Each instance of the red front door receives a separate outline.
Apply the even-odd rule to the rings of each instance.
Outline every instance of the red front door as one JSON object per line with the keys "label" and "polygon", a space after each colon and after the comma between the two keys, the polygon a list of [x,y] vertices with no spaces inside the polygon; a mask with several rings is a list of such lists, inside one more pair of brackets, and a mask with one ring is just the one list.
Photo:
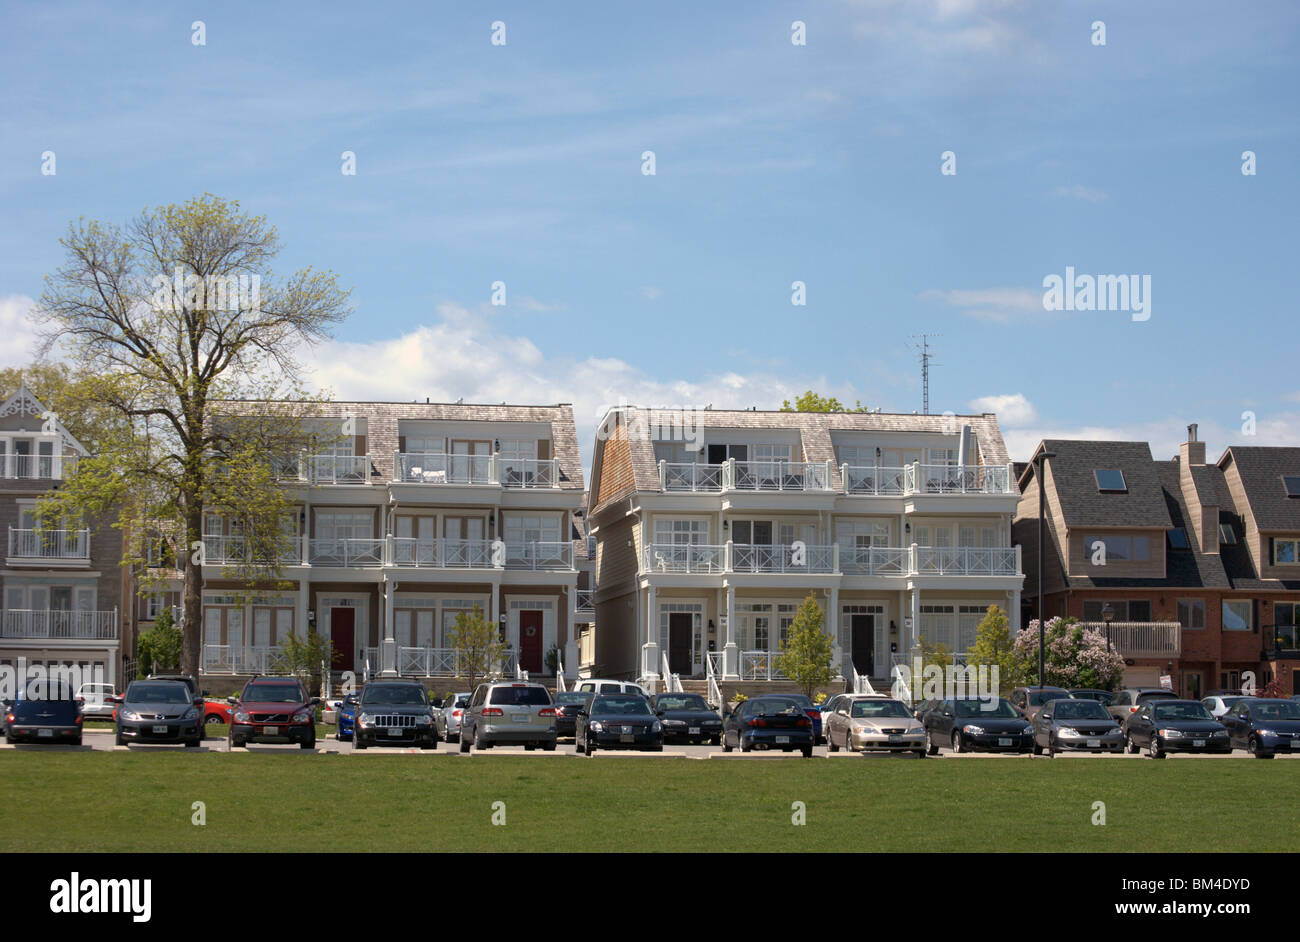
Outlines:
{"label": "red front door", "polygon": [[355,647],[355,610],[351,608],[340,607],[331,609],[331,638],[336,656],[333,666],[334,670],[348,671],[354,669]]}
{"label": "red front door", "polygon": [[540,673],[543,669],[543,613],[539,611],[521,611],[519,615],[520,635],[520,666],[524,671]]}

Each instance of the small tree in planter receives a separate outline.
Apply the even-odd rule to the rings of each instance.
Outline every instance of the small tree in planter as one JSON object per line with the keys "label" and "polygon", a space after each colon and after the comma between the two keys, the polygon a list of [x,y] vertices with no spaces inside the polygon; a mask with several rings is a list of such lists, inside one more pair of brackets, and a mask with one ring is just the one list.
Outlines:
{"label": "small tree in planter", "polygon": [[986,666],[991,672],[993,667],[998,667],[1000,694],[1021,686],[1030,666],[1017,650],[1007,615],[999,606],[991,605],[976,629],[976,640],[967,653],[967,665],[973,667]]}
{"label": "small tree in planter", "polygon": [[333,640],[320,636],[313,627],[308,632],[305,639],[291,633],[281,643],[281,648],[276,668],[298,678],[310,692],[322,691],[323,675],[323,665],[331,666],[341,657],[334,649]]}
{"label": "small tree in planter", "polygon": [[471,613],[461,612],[456,616],[454,625],[448,635],[448,644],[456,651],[458,672],[468,679],[470,691],[476,688],[478,678],[485,677],[497,669],[506,653],[507,645],[502,642],[497,626],[488,622],[479,606],[475,605]]}
{"label": "small tree in planter", "polygon": [[544,659],[544,664],[547,670],[552,674],[558,674],[559,658],[559,653],[556,645],[552,645],[546,653]]}
{"label": "small tree in planter", "polygon": [[811,592],[796,612],[776,662],[777,670],[801,688],[810,699],[816,688],[833,680],[836,672],[832,669],[833,647],[830,637],[823,631],[824,613]]}
{"label": "small tree in planter", "polygon": [[174,626],[172,614],[169,607],[164,607],[155,620],[152,628],[140,635],[137,641],[137,655],[140,668],[145,674],[178,669],[181,660],[183,636],[180,628]]}

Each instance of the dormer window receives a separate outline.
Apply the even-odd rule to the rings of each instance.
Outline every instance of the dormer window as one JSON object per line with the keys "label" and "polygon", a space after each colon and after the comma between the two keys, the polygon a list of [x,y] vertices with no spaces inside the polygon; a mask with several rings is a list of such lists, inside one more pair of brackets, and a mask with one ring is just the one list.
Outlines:
{"label": "dormer window", "polygon": [[1167,531],[1168,541],[1171,549],[1178,550],[1185,550],[1189,549],[1189,542],[1185,528],[1180,527],[1171,529]]}
{"label": "dormer window", "polygon": [[1283,475],[1283,481],[1287,497],[1292,498],[1300,498],[1300,475]]}
{"label": "dormer window", "polygon": [[1221,544],[1233,545],[1237,543],[1235,533],[1230,524],[1219,523],[1219,538]]}
{"label": "dormer window", "polygon": [[1123,493],[1128,491],[1122,471],[1118,469],[1096,469],[1094,473],[1099,491],[1104,492],[1112,492]]}

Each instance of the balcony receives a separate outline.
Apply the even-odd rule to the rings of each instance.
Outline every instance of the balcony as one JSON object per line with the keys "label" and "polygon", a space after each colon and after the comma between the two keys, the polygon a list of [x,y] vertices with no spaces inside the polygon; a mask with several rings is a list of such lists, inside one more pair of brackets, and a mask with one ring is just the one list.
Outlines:
{"label": "balcony", "polygon": [[725,468],[723,489],[770,492],[797,492],[830,490],[830,463],[790,462],[782,460],[739,461],[730,458]]}
{"label": "balcony", "polygon": [[395,537],[392,541],[391,565],[399,567],[422,568],[489,569],[494,568],[491,540],[441,539],[426,540],[417,538]]}
{"label": "balcony", "polygon": [[718,545],[663,543],[649,543],[644,546],[642,556],[642,572],[702,574],[719,574],[726,571],[726,545]]}
{"label": "balcony", "polygon": [[594,594],[591,590],[577,589],[575,595],[575,612],[580,616],[585,616],[589,617],[594,616]]}
{"label": "balcony", "polygon": [[4,612],[3,622],[0,626],[0,636],[6,639],[41,640],[116,640],[118,636],[118,616],[116,611],[8,610]]}
{"label": "balcony", "polygon": [[905,493],[909,495],[918,494],[956,494],[1009,495],[1015,493],[1010,466],[960,465],[939,465],[915,463],[906,467]]}
{"label": "balcony", "polygon": [[7,452],[0,456],[0,478],[7,479],[50,480],[63,480],[75,472],[79,458],[77,454],[61,455],[39,455],[17,454]]}
{"label": "balcony", "polygon": [[672,462],[660,461],[658,465],[661,491],[670,492],[720,492],[723,486],[724,464],[704,464],[689,462]]}
{"label": "balcony", "polygon": [[1131,658],[1175,658],[1181,655],[1182,624],[1176,622],[1111,622],[1108,628],[1104,622],[1083,622],[1084,628],[1100,631],[1104,637],[1108,634],[1111,645],[1123,656]]}
{"label": "balcony", "polygon": [[1262,636],[1263,648],[1261,655],[1263,660],[1300,659],[1300,626],[1290,625],[1264,625],[1262,629]]}
{"label": "balcony", "polygon": [[741,573],[766,573],[831,574],[839,572],[839,545],[822,546],[804,545],[799,547],[780,545],[746,544],[734,543],[731,548],[731,571]]}
{"label": "balcony", "polygon": [[573,547],[571,542],[565,541],[556,542],[535,541],[531,542],[506,542],[505,566],[508,570],[560,571],[573,569]]}
{"label": "balcony", "polygon": [[857,546],[841,546],[840,561],[841,570],[846,574],[892,576],[904,576],[909,574],[911,570],[909,547]]}
{"label": "balcony", "polygon": [[255,646],[203,644],[201,671],[206,674],[238,674],[259,675],[279,674],[286,673],[279,668],[281,650],[279,646]]}
{"label": "balcony", "polygon": [[40,565],[60,567],[88,565],[90,560],[90,532],[88,528],[68,530],[21,529],[10,527],[8,546],[8,565]]}
{"label": "balcony", "polygon": [[400,483],[471,486],[497,485],[512,489],[554,488],[559,486],[559,467],[556,459],[507,458],[496,455],[463,455],[459,454],[394,452],[395,480]]}
{"label": "balcony", "polygon": [[498,457],[499,481],[502,486],[508,488],[552,488],[558,486],[559,474],[558,463],[553,459],[527,459]]}
{"label": "balcony", "polygon": [[370,483],[371,471],[371,461],[368,455],[355,456],[318,455],[302,457],[299,462],[299,481],[317,485],[364,485]]}
{"label": "balcony", "polygon": [[1016,575],[1020,574],[1018,549],[1014,547],[955,547],[915,546],[911,568],[913,573],[919,575],[988,575],[995,576]]}
{"label": "balcony", "polygon": [[309,559],[313,566],[352,568],[382,566],[385,560],[385,540],[381,538],[347,538],[343,539],[311,539]]}
{"label": "balcony", "polygon": [[[247,564],[251,562],[249,545],[246,537],[205,534],[202,538],[205,564],[229,566]],[[299,538],[294,537],[290,545],[281,548],[278,561],[281,565],[294,565],[301,562],[301,551]]]}
{"label": "balcony", "polygon": [[897,467],[854,466],[845,464],[841,466],[841,476],[845,493],[856,495],[903,496],[907,468]]}

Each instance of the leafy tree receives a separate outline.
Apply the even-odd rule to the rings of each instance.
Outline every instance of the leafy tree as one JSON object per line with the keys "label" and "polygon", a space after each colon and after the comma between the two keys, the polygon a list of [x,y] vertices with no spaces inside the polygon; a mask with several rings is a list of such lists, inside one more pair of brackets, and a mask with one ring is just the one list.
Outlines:
{"label": "leafy tree", "polygon": [[776,661],[777,669],[801,688],[810,698],[817,687],[830,682],[836,675],[832,667],[833,647],[830,636],[823,630],[824,613],[811,592],[797,609]]}
{"label": "leafy tree", "polygon": [[23,383],[52,412],[56,413],[62,425],[93,454],[98,452],[101,440],[120,432],[125,422],[119,413],[91,400],[87,393],[93,382],[75,374],[67,364],[59,361],[31,363],[21,368],[11,367],[0,369],[0,402],[8,399]]}
{"label": "leafy tree", "polygon": [[170,607],[164,607],[155,619],[151,629],[140,634],[137,640],[137,651],[139,670],[144,674],[176,670],[181,665],[182,631],[174,625]]}
{"label": "leafy tree", "polygon": [[454,625],[448,635],[448,644],[456,651],[458,671],[469,680],[469,690],[475,689],[479,677],[485,677],[497,670],[507,650],[505,643],[501,640],[498,628],[484,617],[481,608],[476,604],[471,612],[461,612],[457,614]]}
{"label": "leafy tree", "polygon": [[[1108,650],[1104,630],[1086,628],[1076,617],[1062,618],[1058,616],[1047,622],[1045,634],[1045,686],[1084,687],[1107,690],[1119,689],[1125,668],[1124,659],[1116,649]],[[1017,635],[1013,652],[1025,665],[1024,684],[1038,686],[1038,654],[1040,622],[1036,618]]]}
{"label": "leafy tree", "polygon": [[341,656],[335,649],[331,639],[322,637],[313,627],[303,639],[292,633],[281,642],[277,666],[280,670],[293,675],[303,682],[309,691],[321,691],[323,682],[323,665],[332,666]]}
{"label": "leafy tree", "polygon": [[788,399],[784,401],[780,411],[839,413],[851,412],[860,413],[865,413],[870,411],[868,407],[863,406],[859,399],[853,409],[846,408],[836,397],[823,397],[811,390],[797,397],[793,406]]}
{"label": "leafy tree", "polygon": [[966,664],[973,667],[984,666],[990,668],[990,675],[994,666],[998,669],[1000,692],[1006,692],[1021,685],[1030,666],[1017,651],[1007,615],[999,606],[991,605],[977,627],[975,641],[967,653]]}
{"label": "leafy tree", "polygon": [[[206,194],[183,203],[145,210],[124,228],[83,219],[71,225],[61,241],[67,260],[47,281],[35,314],[43,329],[43,356],[56,351],[72,364],[83,400],[120,420],[66,484],[37,508],[43,519],[114,517],[134,542],[161,524],[172,529],[181,550],[183,629],[182,670],[196,673],[200,663],[202,555],[192,550],[202,541],[205,510],[236,511],[242,528],[240,552],[230,574],[254,588],[280,584],[279,561],[287,552],[289,497],[277,483],[285,460],[310,442],[303,420],[317,412],[298,387],[300,349],[329,336],[331,327],[346,317],[348,293],[339,289],[332,274],[305,269],[278,280],[270,267],[281,248],[278,234],[263,217],[244,214],[238,204]],[[229,415],[226,406],[233,400],[272,400],[247,409],[247,415]],[[139,564],[139,551],[127,554],[126,565]]]}

